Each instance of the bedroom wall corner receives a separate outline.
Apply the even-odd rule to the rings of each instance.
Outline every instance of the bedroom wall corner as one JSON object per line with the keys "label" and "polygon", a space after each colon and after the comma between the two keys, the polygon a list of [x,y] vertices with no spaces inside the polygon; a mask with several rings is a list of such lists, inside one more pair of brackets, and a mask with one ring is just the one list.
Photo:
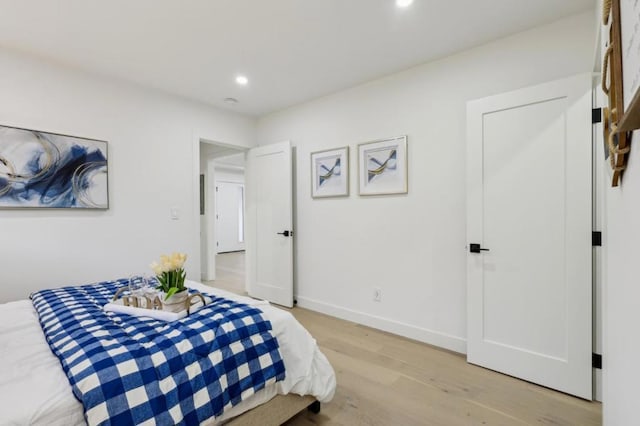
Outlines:
{"label": "bedroom wall corner", "polygon": [[[0,302],[26,298],[30,292],[43,288],[79,284],[122,277],[134,273],[150,272],[148,265],[162,253],[180,251],[188,253],[187,270],[190,278],[200,278],[198,222],[193,220],[197,215],[198,188],[194,185],[199,169],[194,157],[193,139],[197,137],[247,147],[255,145],[255,119],[119,81],[91,75],[10,50],[0,49],[0,67],[3,77],[0,81],[0,91],[3,101],[0,105],[0,124],[109,141],[109,187],[110,207],[107,211],[67,210],[0,210],[0,266],[2,270]],[[171,208],[178,209],[179,220],[171,220]]]}

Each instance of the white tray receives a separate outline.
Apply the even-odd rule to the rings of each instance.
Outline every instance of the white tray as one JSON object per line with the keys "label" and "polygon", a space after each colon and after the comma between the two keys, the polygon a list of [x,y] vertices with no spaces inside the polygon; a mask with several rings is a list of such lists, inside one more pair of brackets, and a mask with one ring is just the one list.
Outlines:
{"label": "white tray", "polygon": [[[181,319],[187,316],[187,312],[186,309],[179,312],[173,312],[156,309],[149,309],[130,306],[125,306],[122,301],[122,298],[109,303],[103,307],[104,311],[131,315],[141,317],[148,317],[169,322]],[[189,312],[194,313],[203,307],[202,301],[198,301],[191,306]],[[203,295],[207,305],[212,301],[210,297]]]}

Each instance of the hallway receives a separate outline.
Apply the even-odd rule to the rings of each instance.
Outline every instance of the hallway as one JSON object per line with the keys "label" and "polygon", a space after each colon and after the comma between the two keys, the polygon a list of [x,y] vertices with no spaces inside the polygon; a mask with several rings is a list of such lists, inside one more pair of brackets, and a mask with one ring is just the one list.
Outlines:
{"label": "hallway", "polygon": [[204,281],[204,284],[242,295],[247,295],[245,280],[245,251],[235,252],[221,253],[216,256],[216,280]]}

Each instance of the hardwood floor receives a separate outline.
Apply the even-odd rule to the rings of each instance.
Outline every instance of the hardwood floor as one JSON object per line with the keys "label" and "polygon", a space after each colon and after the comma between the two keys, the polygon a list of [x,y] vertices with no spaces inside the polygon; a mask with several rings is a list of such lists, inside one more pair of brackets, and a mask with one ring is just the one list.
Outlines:
{"label": "hardwood floor", "polygon": [[[290,426],[313,425],[498,425],[557,425],[578,426],[601,425],[601,404],[586,401],[466,363],[464,356],[391,334],[298,307],[289,310],[315,338],[336,371],[338,385],[334,399],[329,403],[323,404],[321,412],[317,415],[304,411],[285,424]],[[228,290],[244,292],[243,279],[236,274],[243,273],[242,255],[233,254],[223,261],[236,266],[218,271],[218,280],[206,283]]]}
{"label": "hardwood floor", "polygon": [[601,425],[601,405],[576,398],[466,363],[464,356],[390,334],[300,308],[294,308],[292,312],[317,340],[320,347],[336,370],[338,386],[335,399],[330,403],[323,405],[320,415],[302,413],[287,424],[292,425],[322,424],[327,425],[514,425],[540,424],[561,425]]}
{"label": "hardwood floor", "polygon": [[216,280],[203,282],[206,284],[239,294],[246,295],[245,278],[245,252],[231,252],[229,253],[221,253],[216,256]]}

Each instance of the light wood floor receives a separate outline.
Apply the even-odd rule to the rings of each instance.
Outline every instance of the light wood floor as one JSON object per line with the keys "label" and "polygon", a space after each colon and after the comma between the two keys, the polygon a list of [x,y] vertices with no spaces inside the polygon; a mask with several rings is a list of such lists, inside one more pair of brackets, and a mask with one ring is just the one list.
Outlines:
{"label": "light wood floor", "polygon": [[216,280],[203,282],[206,284],[214,286],[237,294],[246,295],[245,276],[245,252],[231,252],[216,255]]}
{"label": "light wood floor", "polygon": [[[464,356],[401,337],[297,307],[290,310],[315,338],[336,371],[338,385],[334,399],[329,404],[323,404],[321,413],[317,415],[304,411],[285,424],[290,426],[311,425],[439,425],[447,426],[464,425],[563,425],[579,426],[601,425],[601,404],[589,402],[466,363]],[[235,253],[217,256],[223,269],[218,271],[218,279],[207,284],[244,294],[244,255]]]}

